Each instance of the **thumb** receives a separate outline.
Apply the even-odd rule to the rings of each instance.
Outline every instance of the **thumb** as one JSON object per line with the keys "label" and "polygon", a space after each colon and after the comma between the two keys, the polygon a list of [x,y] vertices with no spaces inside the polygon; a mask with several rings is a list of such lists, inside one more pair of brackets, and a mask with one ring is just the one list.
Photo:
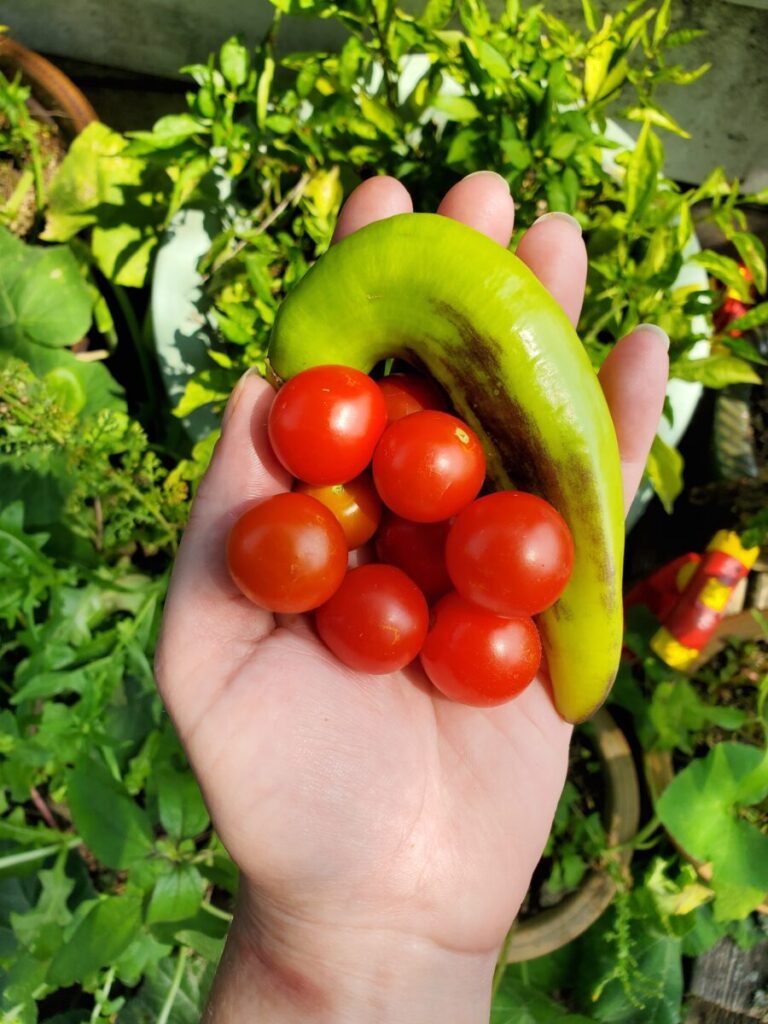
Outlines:
{"label": "thumb", "polygon": [[290,488],[291,480],[272,452],[267,435],[267,419],[275,391],[252,369],[241,378],[230,397],[213,457],[196,495],[171,578],[156,663],[158,683],[163,699],[180,726],[189,715],[195,715],[214,696],[205,688],[227,682],[222,667],[239,664],[252,651],[254,642],[264,637],[274,626],[273,618],[243,597],[229,576],[225,556],[226,539],[232,525],[247,507],[262,499]]}

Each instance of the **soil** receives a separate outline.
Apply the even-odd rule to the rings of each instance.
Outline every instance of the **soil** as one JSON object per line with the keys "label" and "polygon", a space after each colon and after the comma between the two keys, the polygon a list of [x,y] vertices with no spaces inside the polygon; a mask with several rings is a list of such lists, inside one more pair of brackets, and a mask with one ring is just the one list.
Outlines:
{"label": "soil", "polygon": [[[568,780],[578,789],[579,797],[571,812],[586,817],[597,810],[601,811],[605,825],[606,788],[603,766],[594,744],[584,730],[578,729],[574,735],[569,754]],[[579,887],[561,890],[554,895],[546,888],[553,869],[553,857],[544,855],[535,869],[530,885],[519,912],[518,920],[528,920],[542,911],[558,905]],[[590,855],[584,851],[585,859]]]}
{"label": "soil", "polygon": [[[38,140],[43,171],[43,179],[46,189],[62,162],[67,151],[67,143],[51,115],[36,101],[32,99],[29,104],[31,113],[40,126]],[[18,237],[25,238],[31,233],[37,218],[37,208],[34,184],[31,184],[20,207],[17,215],[9,225],[10,230]],[[14,158],[6,154],[0,158],[0,208],[11,197],[26,166],[18,164]]]}

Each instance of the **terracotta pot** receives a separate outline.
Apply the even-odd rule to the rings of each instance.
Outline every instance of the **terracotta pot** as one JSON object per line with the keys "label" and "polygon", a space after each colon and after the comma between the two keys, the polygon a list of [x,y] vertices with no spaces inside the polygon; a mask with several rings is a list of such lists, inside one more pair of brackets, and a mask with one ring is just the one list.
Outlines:
{"label": "terracotta pot", "polygon": [[98,119],[94,109],[81,91],[66,75],[45,58],[4,35],[0,35],[0,70],[10,79],[20,72],[23,80],[31,87],[33,96],[40,108],[34,111],[35,116],[53,122],[58,128],[68,143],[91,122]]}
{"label": "terracotta pot", "polygon": [[[507,960],[511,963],[529,960],[551,953],[579,936],[597,920],[613,899],[616,891],[615,882],[607,871],[592,870],[586,877],[580,889],[555,906],[516,926],[508,951]],[[615,855],[624,870],[631,861],[633,850],[627,845],[636,833],[640,814],[639,788],[637,775],[629,744],[608,711],[602,707],[593,718],[597,751],[604,768],[606,799],[604,818],[608,847],[623,846]]]}

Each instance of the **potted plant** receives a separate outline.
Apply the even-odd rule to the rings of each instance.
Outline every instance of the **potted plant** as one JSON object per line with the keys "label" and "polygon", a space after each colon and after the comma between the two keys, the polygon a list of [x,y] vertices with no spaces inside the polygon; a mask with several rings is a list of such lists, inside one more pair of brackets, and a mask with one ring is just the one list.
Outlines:
{"label": "potted plant", "polygon": [[50,62],[4,34],[0,33],[0,146],[4,154],[0,164],[0,221],[20,236],[30,234],[47,202],[47,188],[61,163],[71,142],[97,115],[88,100],[72,81]]}
{"label": "potted plant", "polygon": [[[756,379],[749,350],[725,340],[709,355],[705,315],[713,302],[705,271],[743,289],[736,263],[728,257],[685,250],[694,238],[694,207],[711,197],[712,213],[758,276],[765,273],[761,251],[747,231],[738,205],[745,200],[718,170],[696,189],[682,190],[664,177],[661,132],[686,133],[657,103],[659,85],[694,81],[706,68],[690,71],[669,62],[669,51],[690,37],[684,32],[669,33],[669,3],[657,12],[641,1],[599,24],[591,4],[586,4],[587,32],[574,30],[546,11],[509,6],[496,18],[481,4],[461,5],[459,29],[450,22],[451,5],[430,5],[417,17],[392,8],[383,24],[365,4],[349,12],[335,5],[302,3],[300,12],[338,19],[350,36],[339,53],[305,51],[276,60],[275,47],[281,11],[295,8],[285,0],[263,44],[253,52],[231,38],[213,61],[185,68],[195,81],[186,113],[161,119],[154,129],[121,141],[93,130],[78,146],[78,167],[90,160],[94,169],[118,144],[141,182],[154,173],[155,224],[122,197],[116,214],[125,226],[143,224],[142,249],[150,256],[163,230],[169,230],[153,271],[153,315],[156,343],[176,412],[198,437],[211,431],[233,382],[245,365],[261,365],[272,320],[283,295],[328,244],[342,198],[362,177],[381,172],[395,174],[412,190],[417,209],[433,209],[442,193],[462,174],[490,166],[506,176],[518,205],[518,231],[547,209],[571,212],[581,220],[590,255],[590,276],[580,333],[597,367],[618,337],[643,319],[659,321],[671,336],[673,426],[664,425],[649,462],[649,481],[669,507],[681,485],[681,460],[673,447],[702,387]],[[89,197],[77,192],[65,168],[49,212],[48,236],[63,241],[88,214]],[[641,133],[632,149],[611,154],[609,113],[638,123]],[[129,283],[141,283],[150,264],[145,258]]]}

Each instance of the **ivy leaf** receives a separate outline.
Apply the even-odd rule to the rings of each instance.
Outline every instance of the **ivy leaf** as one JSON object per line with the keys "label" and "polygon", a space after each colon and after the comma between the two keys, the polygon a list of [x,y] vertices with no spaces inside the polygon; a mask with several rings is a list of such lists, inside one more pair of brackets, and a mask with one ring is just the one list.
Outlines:
{"label": "ivy leaf", "polygon": [[147,923],[152,923],[184,920],[193,916],[199,907],[202,899],[204,884],[202,876],[196,867],[190,864],[173,865],[172,869],[159,877],[154,887],[147,912]]}
{"label": "ivy leaf", "polygon": [[661,501],[666,511],[671,513],[674,502],[683,489],[683,459],[678,450],[670,446],[657,435],[653,442],[646,467],[646,472],[655,492]]}
{"label": "ivy leaf", "polygon": [[73,932],[60,947],[50,965],[46,980],[50,984],[61,987],[65,987],[84,980],[99,968],[113,964],[115,960],[131,943],[141,927],[141,896],[136,893],[127,893],[117,896],[107,896],[95,901]]}
{"label": "ivy leaf", "polygon": [[67,797],[74,824],[86,844],[103,864],[114,869],[126,868],[147,855],[152,848],[152,831],[147,815],[130,796],[124,786],[113,777],[99,760],[88,757],[78,763],[70,777],[67,788]]}
{"label": "ivy leaf", "polygon": [[209,817],[196,780],[191,770],[184,773],[178,772],[170,768],[163,768],[158,775],[158,798],[160,819],[168,834],[177,839],[196,837],[209,826]]}
{"label": "ivy leaf", "polygon": [[[721,742],[706,757],[693,761],[675,777],[657,802],[656,811],[665,827],[688,854],[699,860],[713,863],[713,889],[720,888],[733,910],[738,904],[739,916],[748,903],[753,910],[768,890],[768,837],[738,815],[740,807],[759,803],[768,793],[768,756],[758,748],[734,742]],[[744,890],[745,903],[739,903],[737,889]]]}
{"label": "ivy leaf", "polygon": [[697,381],[710,388],[722,388],[735,383],[744,383],[761,384],[761,379],[749,363],[735,356],[725,355],[718,355],[695,359],[683,359],[675,361],[670,368],[670,376],[687,381]]}

